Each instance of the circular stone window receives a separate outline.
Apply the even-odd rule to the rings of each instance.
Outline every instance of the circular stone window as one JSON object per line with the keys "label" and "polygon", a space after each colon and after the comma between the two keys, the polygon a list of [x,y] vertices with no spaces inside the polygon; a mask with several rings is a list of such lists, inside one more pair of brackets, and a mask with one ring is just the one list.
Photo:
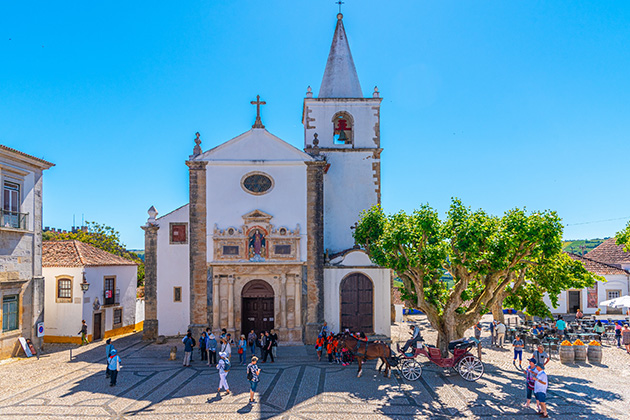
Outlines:
{"label": "circular stone window", "polygon": [[249,193],[257,195],[261,195],[267,193],[272,189],[274,184],[272,178],[268,175],[264,173],[260,172],[254,172],[246,174],[242,179],[241,184],[243,189]]}

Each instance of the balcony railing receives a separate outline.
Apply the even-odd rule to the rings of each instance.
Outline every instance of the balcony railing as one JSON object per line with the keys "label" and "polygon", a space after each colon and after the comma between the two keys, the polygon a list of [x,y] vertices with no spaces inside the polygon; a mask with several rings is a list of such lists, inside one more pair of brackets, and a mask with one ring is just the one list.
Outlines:
{"label": "balcony railing", "polygon": [[113,305],[119,305],[120,303],[120,289],[115,289],[117,290],[105,290],[103,293],[103,304],[104,306]]}
{"label": "balcony railing", "polygon": [[22,213],[1,209],[0,210],[0,227],[4,227],[11,228],[27,230],[28,228],[28,213]]}

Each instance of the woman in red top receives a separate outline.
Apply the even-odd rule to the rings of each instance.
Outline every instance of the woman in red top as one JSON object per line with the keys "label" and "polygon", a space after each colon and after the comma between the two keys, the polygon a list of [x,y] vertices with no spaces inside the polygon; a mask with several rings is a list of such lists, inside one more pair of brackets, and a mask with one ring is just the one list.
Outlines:
{"label": "woman in red top", "polygon": [[316,341],[316,346],[315,344],[317,354],[318,356],[318,361],[321,361],[322,352],[325,344],[325,342],[324,338],[320,335]]}

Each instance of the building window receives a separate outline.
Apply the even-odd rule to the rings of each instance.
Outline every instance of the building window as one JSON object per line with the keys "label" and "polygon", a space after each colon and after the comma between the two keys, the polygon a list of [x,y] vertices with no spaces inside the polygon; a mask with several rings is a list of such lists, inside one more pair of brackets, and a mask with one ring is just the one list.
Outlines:
{"label": "building window", "polygon": [[280,255],[290,255],[291,253],[291,245],[275,245],[274,248],[274,253]]}
{"label": "building window", "polygon": [[4,227],[8,227],[20,229],[26,229],[26,215],[20,213],[21,202],[20,185],[16,183],[5,181],[3,185],[3,192],[2,215],[1,225]]}
{"label": "building window", "polygon": [[345,112],[341,112],[334,115],[332,122],[333,122],[334,135],[333,144],[353,144],[353,120],[351,115]]}
{"label": "building window", "polygon": [[187,244],[187,223],[170,223],[170,244]]}
{"label": "building window", "polygon": [[72,303],[72,280],[69,278],[58,278],[57,281],[57,291],[56,302],[61,303]]}
{"label": "building window", "polygon": [[122,308],[117,308],[113,310],[113,325],[118,325],[122,324]]}
{"label": "building window", "polygon": [[19,328],[19,295],[4,295],[2,301],[2,332],[6,332],[16,330]]}
{"label": "building window", "polygon": [[227,246],[223,246],[223,255],[232,256],[238,256],[239,254],[239,246],[225,245]]}
{"label": "building window", "polygon": [[266,194],[273,188],[274,184],[273,179],[268,175],[262,172],[252,172],[247,174],[242,178],[241,183],[242,188],[247,192],[251,194],[258,195]]}
{"label": "building window", "polygon": [[607,293],[607,300],[609,300],[617,298],[621,296],[621,291],[619,290],[608,290]]}
{"label": "building window", "polygon": [[116,288],[116,277],[104,277],[103,301],[103,305],[113,305],[119,303],[119,297]]}
{"label": "building window", "polygon": [[173,298],[174,302],[182,302],[182,288],[180,287],[174,287]]}

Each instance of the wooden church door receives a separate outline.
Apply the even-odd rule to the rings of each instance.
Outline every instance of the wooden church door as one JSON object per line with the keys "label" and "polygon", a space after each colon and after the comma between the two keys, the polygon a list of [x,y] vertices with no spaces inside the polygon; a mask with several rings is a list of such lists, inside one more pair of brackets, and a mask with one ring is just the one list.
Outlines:
{"label": "wooden church door", "polygon": [[258,335],[263,331],[268,331],[274,328],[275,319],[274,302],[274,293],[272,287],[266,282],[262,280],[252,280],[243,287],[242,298],[242,317],[241,334],[247,335],[252,329]]}
{"label": "wooden church door", "polygon": [[355,273],[347,276],[342,282],[340,287],[341,303],[340,301],[341,321],[341,331],[348,329],[352,332],[362,332],[369,334],[374,333],[373,318],[373,285],[370,279],[366,276],[360,273]]}

